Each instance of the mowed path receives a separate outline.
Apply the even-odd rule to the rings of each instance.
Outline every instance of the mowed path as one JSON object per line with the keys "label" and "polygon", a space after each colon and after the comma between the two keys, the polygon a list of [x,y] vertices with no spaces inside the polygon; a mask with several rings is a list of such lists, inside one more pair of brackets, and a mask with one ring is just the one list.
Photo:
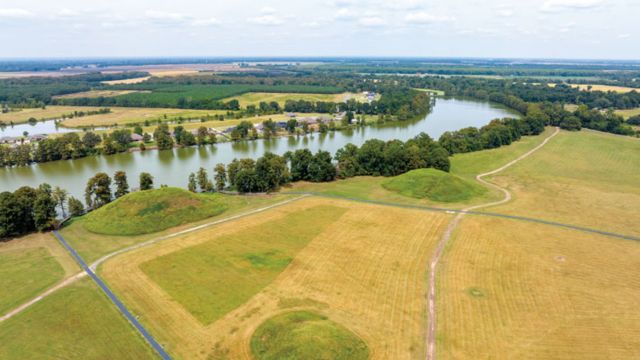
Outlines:
{"label": "mowed path", "polygon": [[549,136],[540,144],[514,160],[494,170],[477,175],[476,180],[484,184],[500,191],[504,194],[504,198],[498,201],[472,206],[464,209],[455,216],[448,226],[439,242],[431,259],[429,267],[429,276],[427,310],[427,317],[428,321],[426,341],[427,347],[426,360],[435,360],[436,352],[436,271],[445,247],[461,219],[465,216],[467,212],[492,206],[503,204],[511,200],[511,194],[508,190],[483,179],[484,177],[496,174],[506,169],[529,156],[543,147],[554,137],[561,131],[557,127],[554,132]]}

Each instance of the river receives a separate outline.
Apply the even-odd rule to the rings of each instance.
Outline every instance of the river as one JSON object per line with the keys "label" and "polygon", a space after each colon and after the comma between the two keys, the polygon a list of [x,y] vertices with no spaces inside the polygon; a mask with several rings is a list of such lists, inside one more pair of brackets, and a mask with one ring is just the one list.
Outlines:
{"label": "river", "polygon": [[109,156],[94,156],[73,160],[66,160],[32,165],[26,167],[4,168],[0,169],[0,191],[12,191],[23,185],[34,186],[44,182],[67,189],[74,196],[82,200],[86,181],[97,172],[105,172],[112,176],[115,171],[122,170],[128,174],[130,187],[137,187],[139,173],[148,172],[154,176],[155,187],[164,184],[172,186],[186,187],[189,173],[203,166],[211,174],[216,163],[228,163],[235,158],[256,158],[268,151],[281,154],[289,150],[307,148],[314,152],[320,149],[333,153],[348,143],[360,145],[369,139],[393,140],[391,139],[407,140],[424,131],[436,140],[445,131],[456,130],[470,126],[480,127],[488,123],[491,119],[517,116],[514,112],[495,104],[464,99],[438,98],[432,111],[423,119],[417,121],[389,124],[382,126],[369,126],[356,129],[322,134],[317,133],[299,137],[280,137],[267,140],[246,141],[233,143],[229,142],[208,146],[183,148],[165,151],[149,151],[117,154]]}

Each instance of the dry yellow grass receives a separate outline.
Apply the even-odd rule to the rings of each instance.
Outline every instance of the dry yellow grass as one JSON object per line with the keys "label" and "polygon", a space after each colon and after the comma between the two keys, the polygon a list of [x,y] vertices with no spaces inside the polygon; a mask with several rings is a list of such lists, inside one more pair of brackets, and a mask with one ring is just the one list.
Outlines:
{"label": "dry yellow grass", "polygon": [[600,91],[607,92],[611,91],[621,93],[627,93],[633,91],[640,92],[640,89],[636,88],[627,87],[621,86],[601,85],[597,84],[571,84],[571,87],[580,89],[581,90],[589,90],[589,86],[591,91]]}
{"label": "dry yellow grass", "polygon": [[40,108],[28,108],[6,113],[0,113],[0,121],[8,124],[9,122],[18,123],[26,123],[30,118],[34,118],[38,120],[49,119],[56,119],[61,118],[63,114],[70,114],[76,111],[85,111],[96,110],[99,108],[93,107],[71,106],[48,106],[44,109]]}
{"label": "dry yellow grass", "polygon": [[616,110],[615,113],[622,116],[626,119],[627,119],[633,116],[640,115],[640,108],[632,108],[634,109]]}
{"label": "dry yellow grass", "polygon": [[102,81],[101,83],[109,85],[131,84],[135,84],[143,82],[149,79],[152,76],[145,76],[147,77],[143,77],[124,79],[120,80]]}
{"label": "dry yellow grass", "polygon": [[145,91],[131,90],[90,90],[92,91],[87,91],[68,94],[56,96],[52,97],[55,99],[63,99],[86,98],[109,97],[114,97],[116,96],[139,92],[143,92]]}
{"label": "dry yellow grass", "polygon": [[[192,110],[164,108],[146,108],[124,107],[110,107],[111,112],[106,114],[100,114],[69,119],[62,122],[62,126],[71,127],[111,126],[115,124],[122,125],[129,123],[143,122],[146,120],[164,119],[165,114],[169,120],[180,117],[187,118],[210,115],[222,114],[226,114],[226,111],[220,110]],[[96,108],[90,108],[95,110]]]}
{"label": "dry yellow grass", "polygon": [[[308,198],[270,211],[204,230],[114,258],[103,265],[102,275],[173,356],[184,359],[227,358],[238,359],[251,359],[249,344],[252,333],[263,321],[276,314],[293,309],[306,309],[321,313],[354,332],[366,342],[374,359],[415,359],[424,357],[427,261],[448,220],[449,215],[315,198]],[[247,302],[206,327],[139,269],[141,264],[161,256],[224,236],[241,232],[249,227],[267,223],[308,208],[328,205],[347,209],[340,219],[327,227],[296,255],[291,264],[269,285]]]}
{"label": "dry yellow grass", "polygon": [[0,242],[0,253],[33,249],[40,248],[45,248],[57,262],[61,265],[65,272],[65,277],[78,273],[81,270],[75,261],[50,233],[35,233],[11,240],[7,242]]}
{"label": "dry yellow grass", "polygon": [[438,271],[439,276],[437,306],[438,312],[438,358],[445,359],[622,359],[640,358],[640,309],[637,305],[640,298],[640,243],[542,225],[469,215],[462,221],[444,256]]}

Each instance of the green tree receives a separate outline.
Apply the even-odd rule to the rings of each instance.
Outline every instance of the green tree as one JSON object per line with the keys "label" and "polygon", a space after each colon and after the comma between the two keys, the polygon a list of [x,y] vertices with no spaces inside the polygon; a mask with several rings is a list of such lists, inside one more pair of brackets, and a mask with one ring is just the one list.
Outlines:
{"label": "green tree", "polygon": [[313,157],[310,162],[308,170],[309,174],[309,179],[314,182],[324,182],[333,181],[336,176],[336,169],[332,162],[332,158],[329,152],[325,151],[318,151]]}
{"label": "green tree", "polygon": [[153,176],[150,174],[146,172],[142,172],[141,174],[140,172],[139,180],[140,190],[149,190],[153,189]]}
{"label": "green tree", "polygon": [[217,191],[223,191],[227,181],[227,176],[226,172],[225,165],[221,163],[218,163],[215,167],[214,171],[215,173],[214,177],[215,181],[215,186]]}
{"label": "green tree", "polygon": [[114,181],[116,186],[116,190],[114,194],[116,199],[117,198],[121,197],[129,193],[129,185],[128,185],[126,173],[123,171],[117,171],[114,175]]}
{"label": "green tree", "polygon": [[168,125],[164,124],[160,124],[154,131],[153,136],[155,140],[159,150],[167,150],[173,148],[174,142],[169,131]]}
{"label": "green tree", "polygon": [[58,186],[56,186],[53,191],[52,193],[52,197],[56,204],[60,207],[61,211],[63,217],[66,217],[65,208],[65,204],[67,200],[68,194],[68,192]]}
{"label": "green tree", "polygon": [[196,191],[197,193],[197,186],[196,177],[195,173],[191,172],[188,178],[188,190],[195,193]]}
{"label": "green tree", "polygon": [[33,205],[33,219],[36,230],[41,231],[47,230],[54,226],[54,223],[56,215],[56,203],[51,196],[51,192],[41,189],[39,189]]}
{"label": "green tree", "polygon": [[98,208],[108,203],[112,200],[112,196],[110,187],[111,185],[111,179],[106,173],[100,172],[90,179],[88,181],[87,185],[85,189],[85,201],[89,207],[94,208]]}
{"label": "green tree", "polygon": [[208,192],[213,190],[209,188],[210,180],[209,182],[207,171],[202,166],[198,171],[197,175],[198,187],[199,185],[201,191],[204,192]]}
{"label": "green tree", "polygon": [[69,197],[68,202],[68,207],[71,215],[74,216],[79,216],[83,214],[84,212],[84,207],[81,201],[77,199],[74,197]]}

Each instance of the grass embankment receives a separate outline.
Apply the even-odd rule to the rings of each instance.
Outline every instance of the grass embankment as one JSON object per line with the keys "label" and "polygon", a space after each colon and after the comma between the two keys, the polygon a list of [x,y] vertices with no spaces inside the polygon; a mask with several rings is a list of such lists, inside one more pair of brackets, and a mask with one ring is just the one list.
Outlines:
{"label": "grass embankment", "polygon": [[513,201],[491,210],[503,213],[521,215],[578,225],[630,235],[640,236],[640,225],[637,220],[640,206],[640,143],[638,139],[588,131],[574,132],[563,131],[545,146],[525,160],[495,176],[490,180],[510,189],[514,197]]}
{"label": "grass embankment", "polygon": [[138,235],[158,232],[169,228],[221,214],[229,207],[223,200],[224,196],[219,194],[196,194],[180,188],[161,188],[161,189],[133,192],[86,215],[83,220],[84,227],[91,232],[108,235]]}
{"label": "grass embankment", "polygon": [[141,268],[150,278],[161,286],[171,297],[181,304],[203,324],[210,324],[245,302],[274,280],[291,262],[297,252],[326,227],[340,217],[345,209],[329,206],[320,206],[301,211],[282,219],[244,229],[232,235],[219,237],[213,240],[172,253],[141,264]]}
{"label": "grass embankment", "polygon": [[155,359],[155,355],[143,339],[90,280],[84,279],[58,291],[17,315],[0,324],[0,358],[8,360],[33,359]]}
{"label": "grass embankment", "polygon": [[64,278],[79,271],[79,268],[74,261],[50,234],[32,234],[0,244],[0,316],[39,294]]}
{"label": "grass embankment", "polygon": [[[462,221],[443,258],[438,273],[437,307],[438,313],[437,352],[439,358],[474,359],[485,358],[508,359],[604,359],[628,359],[640,357],[640,308],[636,305],[640,295],[640,243],[536,224],[487,217],[467,216]],[[543,198],[538,204],[543,208],[547,200]]]}
{"label": "grass embankment", "polygon": [[[225,211],[217,215],[196,221],[191,218],[192,222],[173,227],[166,227],[163,219],[159,224],[152,225],[156,230],[160,228],[166,229],[155,233],[149,233],[145,230],[143,235],[108,235],[91,232],[85,226],[87,216],[75,219],[60,231],[63,235],[81,255],[89,263],[107,254],[125,247],[192,227],[269,205],[291,198],[292,196],[279,195],[259,196],[236,196],[217,194],[204,196],[209,196],[217,202],[224,204]],[[117,220],[131,223],[133,228],[140,228],[135,223],[139,218],[135,217],[129,220],[125,219]],[[180,210],[185,219],[191,216],[184,210]],[[126,213],[129,209],[120,209],[119,213]],[[166,188],[154,191],[167,191]],[[105,224],[106,228],[110,228],[110,224]],[[97,219],[99,226],[102,219]],[[147,202],[142,198],[141,204]],[[152,193],[151,196],[159,196]]]}
{"label": "grass embankment", "polygon": [[251,350],[257,360],[305,359],[312,360],[330,359],[339,360],[351,360],[368,359],[369,355],[367,345],[359,338],[347,329],[333,322],[326,317],[312,312],[304,311],[282,313],[269,319],[258,328],[251,339]]}
{"label": "grass embankment", "polygon": [[434,169],[418,169],[389,179],[383,182],[382,186],[388,190],[396,192],[409,197],[420,199],[427,199],[438,202],[457,202],[469,200],[475,197],[483,195],[488,190],[477,183],[472,182],[446,172]]}
{"label": "grass embankment", "polygon": [[[452,215],[310,197],[271,210],[202,230],[115,257],[104,264],[101,274],[154,334],[171,354],[178,358],[191,359],[253,359],[250,353],[251,335],[264,321],[285,311],[310,311],[322,314],[351,331],[364,341],[375,358],[386,359],[420,358],[424,353],[427,261]],[[180,301],[199,292],[201,301],[191,303],[202,314],[218,312],[218,301],[226,302],[244,292],[247,286],[255,286],[257,293],[216,321],[204,326]],[[289,264],[260,289],[254,284],[263,274],[274,273],[265,266],[280,266],[282,258],[292,258]],[[292,244],[291,233],[313,238],[295,254],[286,249]],[[321,211],[321,216],[312,214],[326,208],[343,212],[339,218],[321,229],[309,230],[337,215],[330,212]],[[154,278],[159,282],[174,281],[173,285],[155,283],[141,268],[158,261]],[[162,280],[169,273],[172,279]],[[212,283],[213,279],[219,279],[219,284]]]}

